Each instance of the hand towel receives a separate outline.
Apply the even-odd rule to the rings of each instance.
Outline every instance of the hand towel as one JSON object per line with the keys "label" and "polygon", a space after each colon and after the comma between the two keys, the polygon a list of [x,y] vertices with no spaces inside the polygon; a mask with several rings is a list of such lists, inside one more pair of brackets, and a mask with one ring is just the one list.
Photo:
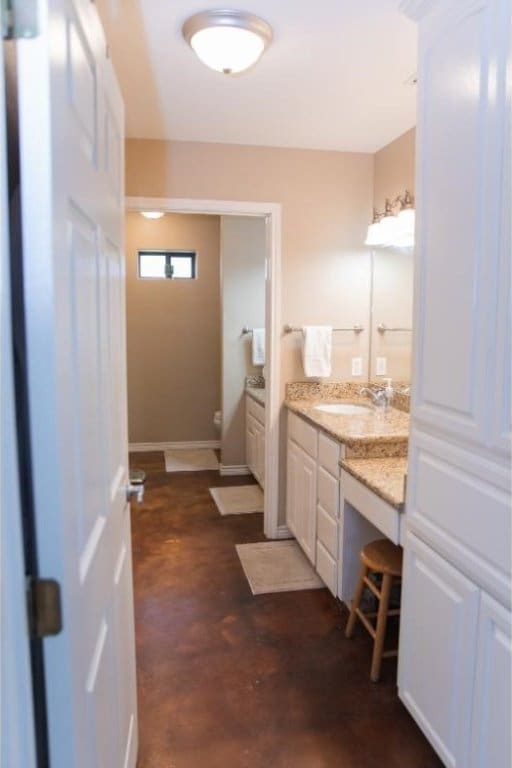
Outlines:
{"label": "hand towel", "polygon": [[331,375],[332,326],[305,326],[303,329],[303,365],[305,375],[309,377],[326,377]]}
{"label": "hand towel", "polygon": [[252,334],[252,362],[254,366],[261,366],[265,364],[265,328],[254,328]]}

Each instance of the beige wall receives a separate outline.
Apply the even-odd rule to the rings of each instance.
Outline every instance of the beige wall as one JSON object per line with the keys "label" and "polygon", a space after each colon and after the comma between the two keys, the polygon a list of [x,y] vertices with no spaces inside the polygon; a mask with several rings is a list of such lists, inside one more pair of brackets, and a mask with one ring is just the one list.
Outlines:
{"label": "beige wall", "polygon": [[[412,345],[412,334],[407,332],[391,332],[382,334],[377,331],[377,325],[382,322],[389,326],[412,328],[413,278],[413,254],[409,251],[387,249],[374,249],[374,282],[372,316],[371,362],[371,378],[376,376],[376,357],[385,357],[387,361],[387,376],[402,381],[410,381]],[[386,198],[393,199],[403,194],[406,189],[414,195],[415,187],[415,129],[411,129],[376,153],[374,159],[374,205],[378,211],[383,211]]]}
{"label": "beige wall", "polygon": [[[232,145],[144,140],[128,140],[126,144],[126,187],[128,195],[138,195],[274,202],[282,203],[282,321],[294,325],[315,324],[350,325],[359,323],[367,327],[369,310],[369,254],[363,244],[371,209],[373,193],[373,156],[369,154],[271,148]],[[350,361],[353,355],[362,356],[366,367],[369,335],[367,331],[358,337],[351,334],[336,334],[333,356],[333,378],[351,379]],[[298,335],[285,337],[282,343],[282,382],[303,378]]]}
{"label": "beige wall", "polygon": [[[214,411],[220,407],[220,274],[219,270],[220,218],[215,216],[169,214],[158,220],[148,220],[135,212],[127,212],[126,223],[128,409],[130,443],[200,441],[218,439],[213,424]],[[197,251],[197,280],[144,280],[137,277],[137,251],[145,249],[184,249]]]}
{"label": "beige wall", "polygon": [[416,131],[414,127],[384,147],[374,155],[374,188],[373,197],[374,205],[379,212],[384,210],[385,198],[394,199],[397,195],[401,195],[407,188],[413,195],[415,188],[415,137]]}
{"label": "beige wall", "polygon": [[[281,302],[283,322],[301,326],[305,324],[331,324],[336,327],[361,323],[368,329],[369,315],[370,256],[363,244],[373,201],[373,155],[369,154],[181,142],[130,139],[126,143],[126,193],[131,196],[146,196],[276,202],[282,204],[282,285]],[[351,379],[351,356],[362,356],[364,380],[368,375],[369,329],[357,336],[350,333],[336,334],[333,352],[333,378]],[[283,337],[281,348],[281,377],[283,398],[285,382],[303,378],[298,334]],[[285,433],[285,417],[283,413],[281,427],[280,485],[280,520],[284,523]]]}
{"label": "beige wall", "polygon": [[222,351],[222,410],[223,416],[221,450],[221,461],[223,466],[238,466],[246,464],[245,437],[245,408],[244,389],[246,375],[262,375],[262,366],[252,366],[251,334],[241,337],[241,329],[246,325],[251,328],[265,326],[265,264],[266,226],[263,218],[234,216],[222,216],[221,221]]}

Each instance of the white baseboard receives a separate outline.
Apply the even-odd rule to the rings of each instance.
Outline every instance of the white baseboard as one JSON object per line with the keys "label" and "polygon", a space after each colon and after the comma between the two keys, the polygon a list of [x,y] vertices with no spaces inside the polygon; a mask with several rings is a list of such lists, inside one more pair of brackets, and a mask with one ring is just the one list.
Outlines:
{"label": "white baseboard", "polygon": [[224,465],[220,464],[220,476],[225,476],[250,475],[251,473],[247,465]]}
{"label": "white baseboard", "polygon": [[278,539],[290,539],[295,538],[293,534],[287,526],[286,524],[282,524],[277,527],[275,538]]}
{"label": "white baseboard", "polygon": [[129,452],[139,452],[162,451],[176,449],[220,449],[220,440],[212,440],[210,441],[198,441],[176,442],[142,443],[129,443]]}

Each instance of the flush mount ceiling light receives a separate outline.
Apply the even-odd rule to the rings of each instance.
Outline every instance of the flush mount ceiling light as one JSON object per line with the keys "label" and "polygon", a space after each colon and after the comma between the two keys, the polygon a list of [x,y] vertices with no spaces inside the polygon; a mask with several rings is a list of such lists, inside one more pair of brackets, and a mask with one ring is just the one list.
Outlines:
{"label": "flush mount ceiling light", "polygon": [[141,215],[148,219],[159,219],[165,215],[164,212],[160,211],[141,211]]}
{"label": "flush mount ceiling light", "polygon": [[262,19],[244,11],[222,10],[209,10],[197,14],[189,18],[183,25],[182,32],[184,38],[205,65],[223,74],[237,74],[247,69],[257,62],[272,40],[273,34],[270,25]]}

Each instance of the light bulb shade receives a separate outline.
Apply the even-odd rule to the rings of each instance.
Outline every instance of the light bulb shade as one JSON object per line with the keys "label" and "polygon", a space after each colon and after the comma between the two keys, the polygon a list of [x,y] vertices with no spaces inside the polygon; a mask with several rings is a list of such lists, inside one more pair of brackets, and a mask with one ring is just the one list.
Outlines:
{"label": "light bulb shade", "polygon": [[205,65],[216,71],[228,74],[237,74],[247,69],[256,63],[272,39],[272,29],[263,19],[241,11],[213,10],[197,14],[188,19],[183,26],[183,35],[198,57]]}
{"label": "light bulb shade", "polygon": [[412,248],[415,244],[414,233],[398,233],[395,237],[393,242],[391,245],[397,248]]}
{"label": "light bulb shade", "polygon": [[377,246],[382,244],[382,237],[381,230],[379,222],[373,222],[368,226],[367,235],[365,242],[365,245]]}
{"label": "light bulb shade", "polygon": [[142,211],[141,214],[144,217],[148,219],[159,219],[165,215],[164,212],[158,211]]}
{"label": "light bulb shade", "polygon": [[414,233],[415,225],[415,213],[414,209],[410,208],[401,210],[397,217],[399,226],[399,231],[405,233]]}
{"label": "light bulb shade", "polygon": [[379,223],[380,224],[381,244],[386,245],[392,244],[397,234],[398,226],[398,219],[393,215],[387,215],[382,218]]}

